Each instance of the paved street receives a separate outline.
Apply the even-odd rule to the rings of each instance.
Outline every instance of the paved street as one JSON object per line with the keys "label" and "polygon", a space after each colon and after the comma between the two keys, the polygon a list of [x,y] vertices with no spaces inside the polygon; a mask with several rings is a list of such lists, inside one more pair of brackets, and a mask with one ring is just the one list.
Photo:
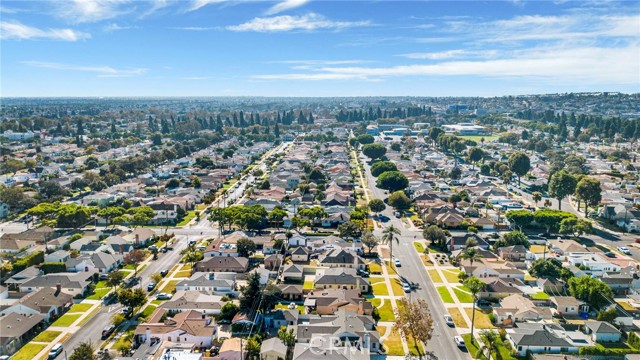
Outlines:
{"label": "paved street", "polygon": [[[455,328],[451,328],[445,324],[443,316],[447,311],[440,298],[422,262],[412,244],[415,239],[422,239],[421,230],[405,223],[400,219],[394,217],[392,208],[388,207],[381,214],[389,218],[388,222],[380,224],[385,227],[391,224],[403,230],[400,239],[400,245],[394,244],[394,256],[401,260],[402,266],[397,269],[399,275],[407,281],[419,284],[418,288],[411,293],[411,298],[421,298],[426,300],[430,308],[434,322],[434,335],[427,345],[427,351],[433,353],[432,359],[446,360],[451,359],[469,359],[468,353],[462,351],[454,344],[453,337],[459,333]],[[375,186],[375,179],[370,173],[370,167],[367,163],[367,158],[363,156],[360,160],[364,165],[366,178],[372,199],[386,199],[385,191]],[[383,229],[379,229],[374,232],[376,236],[381,236]]]}

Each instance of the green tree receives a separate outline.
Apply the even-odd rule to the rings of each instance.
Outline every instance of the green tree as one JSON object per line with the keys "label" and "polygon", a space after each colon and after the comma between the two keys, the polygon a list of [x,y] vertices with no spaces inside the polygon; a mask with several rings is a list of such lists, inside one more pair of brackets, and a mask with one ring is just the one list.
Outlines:
{"label": "green tree", "polygon": [[284,219],[284,218],[288,216],[288,214],[285,210],[278,206],[276,206],[271,212],[269,215],[269,221],[274,224],[279,228],[282,223]]}
{"label": "green tree", "polygon": [[446,240],[446,236],[443,230],[436,225],[431,225],[423,230],[423,236],[425,239],[438,246],[443,246]]}
{"label": "green tree", "polygon": [[202,187],[202,183],[201,179],[197,176],[194,176],[192,183],[193,187],[197,189]]}
{"label": "green tree", "polygon": [[82,342],[74,349],[72,353],[69,357],[69,360],[97,360],[97,356],[94,354],[95,350],[91,342]]}
{"label": "green tree", "polygon": [[470,266],[473,266],[474,261],[475,262],[482,262],[482,255],[481,255],[476,247],[468,247],[462,252],[460,256],[463,260],[467,260],[470,262]]}
{"label": "green tree", "polygon": [[462,172],[459,167],[455,166],[457,167],[452,168],[452,170],[448,173],[449,178],[456,180],[461,178]]}
{"label": "green tree", "polygon": [[536,207],[538,206],[538,202],[542,200],[542,195],[541,193],[536,191],[532,193],[532,199],[535,203]]}
{"label": "green tree", "polygon": [[530,225],[534,219],[534,216],[532,212],[528,210],[509,210],[505,215],[508,221],[512,224],[516,226],[522,231],[522,228]]}
{"label": "green tree", "polygon": [[302,217],[306,218],[313,222],[316,222],[323,218],[327,217],[328,213],[325,211],[323,207],[319,206],[312,206],[314,207],[299,210],[298,215]]}
{"label": "green tree", "polygon": [[433,127],[429,129],[428,137],[433,141],[434,145],[436,141],[440,135],[444,134],[444,130],[438,127]]}
{"label": "green tree", "polygon": [[576,184],[575,195],[577,198],[585,203],[585,218],[588,214],[589,207],[597,207],[602,199],[602,190],[600,182],[596,179],[586,176],[585,176]]}
{"label": "green tree", "polygon": [[598,312],[597,315],[597,320],[600,321],[605,321],[613,324],[614,320],[618,317],[618,313],[615,307],[610,307],[610,308]]}
{"label": "green tree", "polygon": [[118,301],[124,305],[128,306],[132,309],[136,309],[146,303],[147,298],[146,294],[144,290],[140,288],[136,288],[132,289],[121,289],[118,294]]}
{"label": "green tree", "polygon": [[297,340],[294,331],[294,329],[289,329],[288,331],[286,326],[281,326],[278,331],[277,336],[287,347],[287,359],[291,359],[291,353],[295,345]]}
{"label": "green tree", "polygon": [[410,208],[412,202],[410,198],[402,191],[396,191],[389,196],[388,201],[389,205],[398,211],[406,210]]}
{"label": "green tree", "polygon": [[340,237],[345,239],[347,240],[352,239],[358,236],[361,232],[361,228],[353,221],[348,221],[344,222],[338,226],[338,232]]}
{"label": "green tree", "polygon": [[242,257],[246,257],[248,258],[251,254],[255,252],[257,248],[256,243],[251,240],[247,238],[242,238],[238,240],[236,245],[237,247],[238,256]]}
{"label": "green tree", "polygon": [[124,273],[120,271],[113,271],[108,274],[106,282],[108,286],[109,286],[113,289],[117,288],[122,282],[124,279]]}
{"label": "green tree", "polygon": [[106,220],[108,226],[112,224],[113,219],[119,216],[122,216],[126,212],[124,208],[119,206],[108,206],[98,211],[97,216],[102,218]]}
{"label": "green tree", "polygon": [[405,298],[401,298],[398,302],[398,306],[395,312],[396,320],[392,330],[401,334],[406,339],[413,339],[413,344],[419,355],[421,355],[421,348],[418,344],[421,342],[425,344],[432,338],[433,332],[433,321],[428,304],[424,299],[418,299],[414,301],[409,301]]}
{"label": "green tree", "polygon": [[220,315],[219,314],[220,319],[228,320],[232,320],[233,318],[239,310],[239,307],[232,302],[230,301],[228,302],[222,306],[221,310]]}
{"label": "green tree", "polygon": [[597,308],[600,308],[605,305],[608,305],[613,297],[613,292],[607,284],[598,279],[587,276],[583,276],[578,278],[576,277],[571,278],[568,282],[570,294],[580,300],[584,301]]}
{"label": "green tree", "polygon": [[497,331],[491,330],[482,330],[480,333],[480,337],[483,343],[483,345],[479,350],[480,353],[484,353],[485,350],[488,351],[488,358],[491,358],[491,355],[496,353],[497,349],[497,346],[502,345],[502,341]]}
{"label": "green tree", "polygon": [[[473,334],[475,322],[475,310],[477,299],[477,294],[483,290],[486,285],[483,281],[474,276],[471,276],[465,280],[463,284],[468,288],[473,298],[471,329],[471,334]],[[474,336],[470,336],[471,344],[475,343],[474,342]]]}
{"label": "green tree", "polygon": [[562,265],[559,261],[549,258],[551,259],[538,259],[532,262],[529,272],[532,276],[542,278],[551,278],[556,279],[561,277]]}
{"label": "green tree", "polygon": [[376,182],[377,187],[393,192],[403,190],[408,186],[409,182],[406,176],[400,172],[396,171],[389,171],[381,174],[378,178]]}
{"label": "green tree", "polygon": [[575,218],[575,215],[570,213],[558,210],[546,209],[535,210],[534,214],[534,221],[538,224],[547,228],[547,232],[556,231],[559,229],[560,224],[563,219],[568,218]]}
{"label": "green tree", "polygon": [[549,184],[549,195],[554,198],[558,200],[558,210],[561,210],[561,203],[564,198],[570,195],[574,194],[576,187],[576,181],[575,177],[564,170],[560,170],[552,175]]}
{"label": "green tree", "polygon": [[251,272],[247,277],[247,285],[241,288],[240,303],[240,308],[245,309],[250,309],[255,308],[258,304],[259,299],[261,295],[260,282],[260,275],[256,272]]}
{"label": "green tree", "polygon": [[396,164],[390,161],[379,161],[372,165],[370,170],[372,175],[375,177],[377,177],[381,174],[388,171],[396,171],[398,170]]}
{"label": "green tree", "polygon": [[474,165],[483,158],[484,154],[484,151],[478,147],[474,146],[468,150],[468,157],[469,159]]}
{"label": "green tree", "polygon": [[389,245],[390,251],[390,259],[393,260],[393,246],[394,242],[398,244],[400,240],[399,235],[401,235],[401,230],[392,224],[386,227],[383,231],[383,234],[381,239],[381,243]]}
{"label": "green tree", "polygon": [[525,154],[521,152],[516,152],[511,155],[508,160],[509,167],[512,172],[518,177],[518,185],[520,186],[520,182],[521,176],[525,175],[529,172],[530,168],[530,161],[529,157]]}
{"label": "green tree", "polygon": [[362,134],[357,137],[357,140],[360,144],[365,145],[374,143],[375,137],[369,134]]}
{"label": "green tree", "polygon": [[255,360],[260,358],[261,342],[259,335],[253,335],[247,339],[244,348],[247,352],[247,359],[251,359]]}
{"label": "green tree", "polygon": [[378,238],[368,229],[363,232],[362,237],[362,241],[363,245],[367,247],[369,255],[371,255],[373,249],[377,247],[379,243],[379,242]]}
{"label": "green tree", "polygon": [[369,203],[368,205],[370,210],[371,211],[375,213],[379,213],[385,210],[386,206],[386,205],[383,200],[379,199],[372,199]]}
{"label": "green tree", "polygon": [[382,158],[386,153],[386,148],[385,146],[381,144],[374,143],[372,144],[368,144],[363,146],[362,149],[362,153],[366,156],[373,160],[375,159]]}
{"label": "green tree", "polygon": [[496,248],[506,246],[522,245],[529,249],[530,244],[526,235],[520,231],[512,231],[503,235],[502,239],[496,242]]}

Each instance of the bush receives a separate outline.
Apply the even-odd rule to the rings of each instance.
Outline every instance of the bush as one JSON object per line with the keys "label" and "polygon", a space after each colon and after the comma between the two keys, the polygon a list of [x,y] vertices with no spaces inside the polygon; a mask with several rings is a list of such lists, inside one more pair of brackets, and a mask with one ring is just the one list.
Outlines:
{"label": "bush", "polygon": [[581,347],[579,350],[579,355],[590,355],[613,356],[621,356],[627,354],[639,354],[640,350],[635,349],[631,348],[606,348],[598,343],[596,346]]}
{"label": "bush", "polygon": [[627,341],[629,345],[635,348],[640,348],[640,337],[633,332],[630,332],[628,336],[628,337]]}
{"label": "bush", "polygon": [[45,262],[40,265],[40,270],[42,270],[45,274],[66,272],[66,267],[65,263],[59,262]]}
{"label": "bush", "polygon": [[374,305],[372,312],[372,317],[377,323],[380,319],[380,315],[378,310]]}
{"label": "bush", "polygon": [[44,251],[37,251],[21,259],[15,261],[13,265],[14,271],[18,272],[23,270],[30,266],[39,264],[44,262]]}

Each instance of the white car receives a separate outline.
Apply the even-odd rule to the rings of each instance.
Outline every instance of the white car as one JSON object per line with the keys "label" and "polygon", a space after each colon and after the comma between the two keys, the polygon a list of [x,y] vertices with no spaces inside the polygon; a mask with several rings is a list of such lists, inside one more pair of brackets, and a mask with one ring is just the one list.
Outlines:
{"label": "white car", "polygon": [[158,293],[156,296],[157,299],[160,300],[169,300],[171,299],[171,295],[167,293]]}
{"label": "white car", "polygon": [[466,348],[465,342],[461,336],[454,336],[454,341],[458,347],[462,348]]}
{"label": "white car", "polygon": [[397,267],[401,267],[401,263],[399,259],[395,258],[394,261],[395,266]]}
{"label": "white car", "polygon": [[411,288],[409,284],[408,283],[404,283],[403,282],[402,287],[405,293],[409,293],[411,290]]}
{"label": "white car", "polygon": [[631,255],[631,253],[629,249],[627,247],[623,246],[618,246],[617,249],[618,250],[623,253],[627,255]]}
{"label": "white car", "polygon": [[447,314],[448,315],[444,315],[444,319],[446,324],[451,327],[454,327],[455,325],[455,324],[451,316]]}

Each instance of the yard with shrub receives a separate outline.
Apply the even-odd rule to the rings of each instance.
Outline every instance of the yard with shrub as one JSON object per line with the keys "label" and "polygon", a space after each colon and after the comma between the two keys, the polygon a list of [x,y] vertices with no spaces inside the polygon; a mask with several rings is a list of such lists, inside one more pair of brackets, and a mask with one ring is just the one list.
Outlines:
{"label": "yard with shrub", "polygon": [[440,286],[436,288],[441,298],[444,303],[454,303],[453,297],[451,295],[448,289],[447,290],[447,286]]}
{"label": "yard with shrub", "polygon": [[93,305],[94,304],[89,304],[77,303],[79,304],[74,304],[69,310],[68,312],[71,313],[83,313],[89,310]]}
{"label": "yard with shrub", "polygon": [[47,346],[46,344],[42,344],[28,343],[21,348],[18,352],[11,357],[12,360],[33,360],[39,352],[43,350]]}
{"label": "yard with shrub", "polygon": [[473,302],[473,298],[471,294],[469,293],[467,288],[463,286],[459,287],[453,288],[453,290],[456,295],[456,296],[461,303],[471,303]]}
{"label": "yard with shrub", "polygon": [[60,331],[54,331],[48,330],[42,332],[35,337],[32,341],[37,342],[44,342],[49,343],[56,339],[61,333]]}
{"label": "yard with shrub", "polygon": [[[475,313],[475,328],[480,329],[489,329],[494,328],[493,324],[492,324],[488,315],[488,314],[476,308]],[[473,315],[473,309],[471,308],[465,308],[465,310],[469,318],[471,319]]]}
{"label": "yard with shrub", "polygon": [[424,253],[424,247],[422,243],[417,241],[416,240],[413,244],[417,252],[421,254]]}

